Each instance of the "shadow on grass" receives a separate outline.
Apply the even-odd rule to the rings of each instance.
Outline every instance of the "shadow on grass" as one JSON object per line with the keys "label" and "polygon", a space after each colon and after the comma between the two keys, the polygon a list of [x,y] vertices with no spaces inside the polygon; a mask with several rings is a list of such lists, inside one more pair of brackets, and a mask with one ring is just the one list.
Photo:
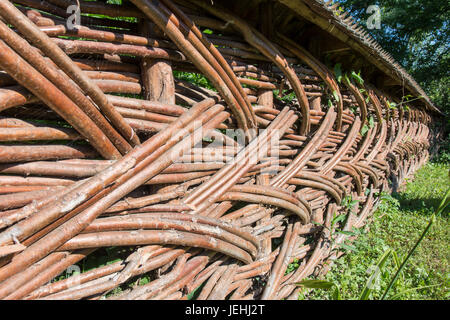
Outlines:
{"label": "shadow on grass", "polygon": [[[442,200],[441,198],[416,198],[410,199],[405,193],[399,193],[395,192],[397,193],[392,193],[392,197],[398,200],[400,204],[400,210],[415,211],[426,216],[431,216],[436,210],[439,206]],[[439,215],[443,217],[448,217],[450,212],[450,208],[448,206],[443,212]]]}

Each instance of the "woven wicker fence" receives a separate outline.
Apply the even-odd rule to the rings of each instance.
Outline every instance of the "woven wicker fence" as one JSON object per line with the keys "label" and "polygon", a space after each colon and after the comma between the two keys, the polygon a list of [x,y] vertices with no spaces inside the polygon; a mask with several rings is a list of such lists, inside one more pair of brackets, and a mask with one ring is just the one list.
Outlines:
{"label": "woven wicker fence", "polygon": [[[338,70],[293,39],[283,28],[293,24],[297,16],[277,1],[247,1],[225,8],[226,1],[177,0],[133,0],[120,4],[64,0],[0,0],[0,298],[10,299],[185,299],[195,294],[196,299],[296,299],[299,289],[295,283],[309,276],[326,272],[332,260],[340,256],[355,237],[352,231],[365,225],[381,193],[390,191],[427,160],[431,136],[432,110],[420,99],[403,107],[403,93],[372,84],[362,75]],[[105,257],[113,263],[99,262],[79,274],[57,280],[56,276],[95,257]],[[74,28],[67,21],[77,21],[76,11],[67,8],[80,5],[82,16]],[[298,264],[288,274],[287,267],[295,260]],[[145,276],[148,283],[136,281]]]}

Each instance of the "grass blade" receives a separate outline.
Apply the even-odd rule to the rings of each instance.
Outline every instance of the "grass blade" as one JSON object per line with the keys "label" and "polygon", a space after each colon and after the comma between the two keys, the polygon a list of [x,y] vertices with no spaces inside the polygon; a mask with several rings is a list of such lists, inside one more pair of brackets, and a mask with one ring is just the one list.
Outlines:
{"label": "grass blade", "polygon": [[323,280],[303,280],[303,281],[296,283],[296,285],[305,287],[306,288],[310,288],[329,289],[336,285],[332,282],[327,281]]}
{"label": "grass blade", "polygon": [[441,284],[434,284],[436,285],[431,285],[418,287],[402,291],[389,298],[389,300],[397,300],[401,295],[418,290],[435,287],[443,285]]}
{"label": "grass blade", "polygon": [[425,236],[426,234],[430,229],[435,220],[435,216],[441,214],[450,203],[450,188],[448,188],[447,192],[442,200],[440,205],[436,211],[432,216],[429,223],[416,243],[405,259],[402,264],[398,269],[396,273],[392,279],[388,287],[383,295],[381,299],[384,300],[389,292],[396,281],[400,273],[406,264],[409,259],[417,248]]}
{"label": "grass blade", "polygon": [[374,273],[370,276],[365,285],[361,293],[359,300],[368,300],[369,296],[372,291],[372,284],[375,280],[374,277],[379,276],[387,260],[392,253],[392,249],[388,248],[379,259],[375,267],[375,269]]}
{"label": "grass blade", "polygon": [[386,290],[381,299],[382,300],[384,300],[391,289],[395,283],[399,275],[414,252],[422,241],[426,234],[430,229],[435,220],[435,215],[433,214],[431,218],[429,223],[412,249],[410,251],[405,259],[400,266],[389,284],[389,285]]}
{"label": "grass blade", "polygon": [[436,215],[440,215],[450,203],[450,189],[449,187],[445,195],[440,204],[440,205],[436,211]]}

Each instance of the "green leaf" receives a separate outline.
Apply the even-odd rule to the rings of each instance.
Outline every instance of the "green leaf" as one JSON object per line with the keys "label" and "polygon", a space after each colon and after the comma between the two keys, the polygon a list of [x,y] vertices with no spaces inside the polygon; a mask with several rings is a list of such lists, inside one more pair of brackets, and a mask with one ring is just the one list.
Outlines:
{"label": "green leaf", "polygon": [[398,268],[402,265],[401,264],[396,251],[392,251],[393,258],[397,268]]}
{"label": "green leaf", "polygon": [[344,80],[345,78],[346,82],[350,84],[351,83],[349,78],[346,72],[344,75]]}
{"label": "green leaf", "polygon": [[356,81],[362,85],[364,82],[364,81],[361,77],[359,72],[358,74],[354,71],[352,71],[351,75]]}
{"label": "green leaf", "polygon": [[336,285],[332,282],[327,281],[323,280],[303,280],[303,281],[296,283],[296,285],[305,287],[306,288],[312,288],[325,289],[329,289]]}
{"label": "green leaf", "polygon": [[203,282],[201,285],[196,288],[191,292],[187,295],[187,300],[192,300],[196,295],[200,288],[201,288],[205,285],[204,284]]}
{"label": "green leaf", "polygon": [[336,233],[337,233],[349,236],[354,236],[357,234],[351,231],[336,231]]}
{"label": "green leaf", "polygon": [[440,215],[450,204],[450,188],[448,188],[448,189],[438,208],[436,211],[436,215]]}
{"label": "green leaf", "polygon": [[[393,260],[394,260],[396,267],[396,268],[400,268],[401,264],[401,263],[396,251],[392,251]],[[404,276],[402,273],[402,278],[404,281]]]}
{"label": "green leaf", "polygon": [[387,99],[387,103],[390,109],[397,109],[397,104],[395,102],[391,102],[388,100]]}
{"label": "green leaf", "polygon": [[337,91],[334,90],[333,92],[333,96],[336,101],[339,102],[340,100],[339,96],[337,92]]}
{"label": "green leaf", "polygon": [[408,102],[409,98],[413,98],[413,96],[409,94],[409,95],[404,96],[403,98],[407,100]]}
{"label": "green leaf", "polygon": [[340,291],[338,286],[336,285],[334,290],[333,292],[332,299],[335,300],[341,300]]}
{"label": "green leaf", "polygon": [[351,208],[358,204],[360,202],[358,200],[354,200],[349,203],[349,207]]}
{"label": "green leaf", "polygon": [[365,123],[361,129],[361,132],[360,132],[362,136],[366,136],[364,135],[368,132],[369,128]]}
{"label": "green leaf", "polygon": [[345,220],[346,216],[344,214],[340,214],[342,215],[339,215],[333,219],[333,224],[335,224],[344,220]]}

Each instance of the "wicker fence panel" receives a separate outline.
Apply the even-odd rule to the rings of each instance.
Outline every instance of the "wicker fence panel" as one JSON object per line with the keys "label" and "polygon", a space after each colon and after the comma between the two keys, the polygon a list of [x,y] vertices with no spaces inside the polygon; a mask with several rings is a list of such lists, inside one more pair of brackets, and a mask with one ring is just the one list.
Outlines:
{"label": "wicker fence panel", "polygon": [[[295,283],[313,274],[324,273],[355,236],[352,231],[365,225],[382,193],[391,191],[428,159],[433,130],[431,113],[417,104],[405,109],[391,105],[400,99],[357,77],[340,76],[311,52],[278,30],[270,29],[271,19],[261,18],[258,29],[237,12],[205,1],[132,0],[121,5],[81,1],[81,26],[69,27],[72,12],[66,9],[77,1],[65,0],[0,0],[0,298],[8,299],[186,299],[195,293],[196,299],[296,299],[299,290]],[[79,275],[54,279],[69,268],[95,257],[107,257],[112,263],[99,262]],[[285,272],[294,259],[298,265],[292,272]],[[135,281],[146,276],[146,285]]]}

